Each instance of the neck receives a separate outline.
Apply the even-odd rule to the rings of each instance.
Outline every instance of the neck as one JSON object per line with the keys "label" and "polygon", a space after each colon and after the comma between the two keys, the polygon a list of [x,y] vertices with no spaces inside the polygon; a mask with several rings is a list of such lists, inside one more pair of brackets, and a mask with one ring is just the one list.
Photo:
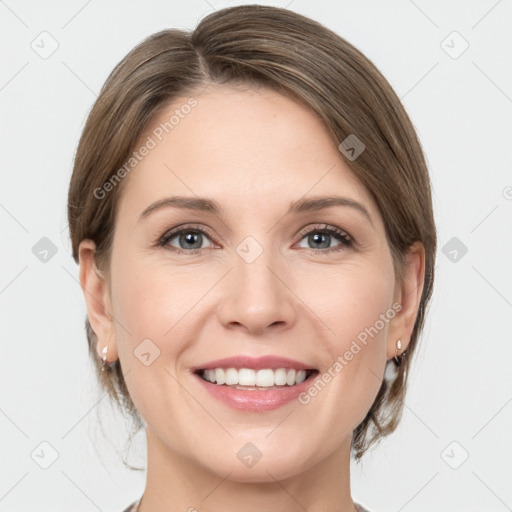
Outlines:
{"label": "neck", "polygon": [[261,512],[261,510],[271,510],[275,512],[295,512],[299,509],[315,512],[325,511],[350,512],[356,511],[350,492],[350,440],[324,460],[295,475],[280,479],[277,473],[273,475],[266,471],[266,476],[260,477],[257,482],[251,481],[234,481],[230,479],[230,472],[224,475],[217,474],[208,468],[176,452],[172,451],[147,426],[146,433],[148,450],[147,455],[147,477],[145,490],[137,512],[169,512],[174,510],[201,511],[205,512],[222,510],[224,512]]}

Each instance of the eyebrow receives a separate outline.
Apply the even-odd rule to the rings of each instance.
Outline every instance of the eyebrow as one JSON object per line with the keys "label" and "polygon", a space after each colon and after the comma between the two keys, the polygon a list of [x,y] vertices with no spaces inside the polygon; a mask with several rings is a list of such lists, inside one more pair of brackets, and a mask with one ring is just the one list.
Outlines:
{"label": "eyebrow", "polygon": [[[140,214],[138,223],[154,212],[163,208],[170,207],[206,212],[222,217],[225,211],[217,201],[210,199],[197,197],[177,196],[162,199],[151,204]],[[294,214],[312,211],[316,211],[336,206],[350,207],[365,216],[373,226],[373,221],[367,209],[361,203],[349,198],[338,196],[320,196],[309,198],[303,198],[291,204],[286,214]]]}

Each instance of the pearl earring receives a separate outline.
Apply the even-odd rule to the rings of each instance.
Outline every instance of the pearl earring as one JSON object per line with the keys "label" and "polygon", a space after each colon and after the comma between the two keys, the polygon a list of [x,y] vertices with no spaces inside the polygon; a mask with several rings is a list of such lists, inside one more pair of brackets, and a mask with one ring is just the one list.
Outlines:
{"label": "pearl earring", "polygon": [[106,358],[108,357],[106,355],[108,351],[108,345],[102,349],[102,358],[103,362],[101,370],[104,371],[107,366]]}
{"label": "pearl earring", "polygon": [[401,339],[398,339],[396,343],[395,357],[394,358],[396,366],[400,366],[406,354],[406,350],[401,354],[399,354],[402,349],[402,344]]}

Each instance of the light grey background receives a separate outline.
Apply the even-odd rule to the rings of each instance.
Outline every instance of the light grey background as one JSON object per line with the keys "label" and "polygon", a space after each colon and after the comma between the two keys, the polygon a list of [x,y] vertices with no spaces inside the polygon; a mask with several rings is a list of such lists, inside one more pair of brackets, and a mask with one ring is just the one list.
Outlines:
{"label": "light grey background", "polygon": [[[440,1],[317,1],[287,0],[268,3],[292,9],[320,21],[363,51],[385,75],[405,104],[424,146],[432,177],[439,246],[434,297],[405,402],[404,416],[398,431],[365,456],[362,464],[352,466],[353,497],[373,511],[503,511],[512,509],[512,388],[510,322],[512,310],[512,142],[512,2],[508,0]],[[0,85],[2,180],[0,195],[1,248],[0,294],[2,349],[0,422],[1,426],[0,511],[119,511],[143,493],[146,473],[125,470],[110,443],[102,438],[96,418],[99,412],[114,446],[123,449],[127,433],[122,419],[111,412],[96,385],[88,355],[83,325],[86,309],[78,279],[78,267],[71,258],[66,216],[67,191],[74,154],[85,118],[110,70],[136,43],[155,31],[170,27],[193,28],[211,9],[248,2],[185,1],[0,1],[0,50],[2,59]],[[145,465],[145,437],[140,435],[128,460],[138,466]],[[43,262],[38,244],[44,236],[53,242],[57,253]],[[54,44],[59,45],[52,55],[41,55]],[[59,455],[52,464],[53,449]]]}

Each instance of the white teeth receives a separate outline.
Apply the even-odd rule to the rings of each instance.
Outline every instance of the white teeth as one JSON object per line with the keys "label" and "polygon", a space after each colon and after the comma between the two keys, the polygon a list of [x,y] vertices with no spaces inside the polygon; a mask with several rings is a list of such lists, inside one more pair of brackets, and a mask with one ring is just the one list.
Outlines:
{"label": "white teeth", "polygon": [[222,368],[219,368],[215,369],[215,378],[216,382],[220,385],[225,383],[225,372]]}
{"label": "white teeth", "polygon": [[238,384],[244,386],[255,386],[256,382],[256,374],[255,370],[243,368],[238,371]]}
{"label": "white teeth", "polygon": [[306,371],[304,370],[299,370],[297,373],[296,378],[296,382],[297,384],[302,382],[305,381],[306,377]]}
{"label": "white teeth", "polygon": [[275,371],[274,374],[275,385],[286,385],[287,383],[287,373],[285,369],[284,368],[280,368]]}
{"label": "white teeth", "polygon": [[270,369],[263,369],[257,371],[256,376],[256,386],[263,387],[270,387],[275,385],[274,371]]}
{"label": "white teeth", "polygon": [[257,370],[245,368],[238,369],[232,368],[217,368],[204,370],[202,376],[206,380],[217,385],[242,386],[257,387],[291,386],[299,384],[306,380],[307,374],[307,370],[300,370],[280,368],[275,370],[271,369],[263,369]]}
{"label": "white teeth", "polygon": [[225,384],[228,385],[237,385],[238,383],[238,372],[237,370],[233,368],[229,368],[226,372],[226,379]]}

